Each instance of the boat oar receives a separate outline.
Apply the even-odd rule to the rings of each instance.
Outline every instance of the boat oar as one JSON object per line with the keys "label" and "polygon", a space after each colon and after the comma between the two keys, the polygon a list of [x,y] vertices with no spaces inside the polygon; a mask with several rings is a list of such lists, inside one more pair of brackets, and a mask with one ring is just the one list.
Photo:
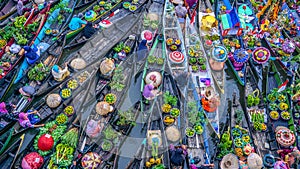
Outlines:
{"label": "boat oar", "polygon": [[20,136],[21,141],[19,145],[18,149],[13,160],[11,164],[11,166],[13,166],[18,156],[20,150],[23,144],[24,140],[25,134],[22,134],[21,138]]}

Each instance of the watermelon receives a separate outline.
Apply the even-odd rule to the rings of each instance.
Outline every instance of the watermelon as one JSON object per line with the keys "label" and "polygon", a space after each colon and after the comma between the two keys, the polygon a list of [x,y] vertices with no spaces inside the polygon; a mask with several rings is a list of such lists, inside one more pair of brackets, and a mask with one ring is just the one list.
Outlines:
{"label": "watermelon", "polygon": [[39,149],[42,151],[47,151],[51,150],[54,144],[54,140],[52,136],[49,134],[43,134],[38,140],[38,144],[37,144]]}

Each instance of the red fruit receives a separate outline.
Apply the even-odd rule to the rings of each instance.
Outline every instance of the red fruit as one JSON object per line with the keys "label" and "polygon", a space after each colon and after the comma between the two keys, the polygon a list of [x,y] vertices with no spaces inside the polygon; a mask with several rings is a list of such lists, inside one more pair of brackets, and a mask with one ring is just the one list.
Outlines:
{"label": "red fruit", "polygon": [[47,151],[51,150],[54,144],[54,140],[52,136],[49,134],[45,134],[41,136],[38,140],[38,148],[42,151]]}

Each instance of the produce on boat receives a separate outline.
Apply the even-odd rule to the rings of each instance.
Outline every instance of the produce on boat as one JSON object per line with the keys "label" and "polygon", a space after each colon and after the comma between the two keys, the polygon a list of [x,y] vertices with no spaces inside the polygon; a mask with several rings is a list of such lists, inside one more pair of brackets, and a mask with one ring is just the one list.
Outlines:
{"label": "produce on boat", "polygon": [[299,3],[294,1],[272,0],[261,1],[249,0],[158,0],[154,1],[140,0],[110,0],[106,1],[48,0],[0,0],[0,157],[0,168],[67,168],[176,169],[219,168],[223,169],[254,168],[299,168],[300,156],[300,103],[300,75],[299,71],[300,45]]}

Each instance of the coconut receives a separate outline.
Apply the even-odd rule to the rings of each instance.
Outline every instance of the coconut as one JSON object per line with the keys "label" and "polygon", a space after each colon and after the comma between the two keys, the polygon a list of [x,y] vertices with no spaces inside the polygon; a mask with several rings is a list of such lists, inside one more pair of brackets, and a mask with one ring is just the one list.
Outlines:
{"label": "coconut", "polygon": [[54,144],[54,140],[52,136],[48,134],[43,134],[38,140],[38,141],[37,145],[40,150],[43,151],[47,151],[51,150]]}
{"label": "coconut", "polygon": [[21,165],[23,169],[37,169],[41,167],[44,161],[43,157],[36,152],[32,152],[28,154],[22,159],[22,163]]}

